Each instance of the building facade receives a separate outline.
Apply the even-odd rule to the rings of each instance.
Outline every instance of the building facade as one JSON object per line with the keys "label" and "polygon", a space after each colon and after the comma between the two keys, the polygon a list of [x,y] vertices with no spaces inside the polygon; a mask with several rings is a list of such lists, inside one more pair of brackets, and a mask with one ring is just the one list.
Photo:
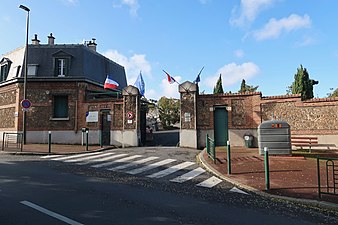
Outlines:
{"label": "building facade", "polygon": [[[54,37],[50,33],[47,44],[40,44],[36,34],[28,48],[28,68],[26,89],[27,99],[31,102],[31,106],[26,113],[26,143],[46,143],[49,130],[53,133],[53,143],[81,143],[82,128],[90,128],[92,143],[98,143],[98,136],[104,136],[102,129],[109,130],[109,134],[107,144],[111,144],[111,131],[123,130],[123,96],[122,91],[127,85],[124,67],[110,60],[97,52],[95,39],[84,44],[54,44]],[[21,105],[24,94],[24,67],[25,47],[21,47],[2,56],[0,62],[0,134],[7,132],[21,132],[23,128],[23,109]],[[118,90],[109,91],[103,90],[103,85],[109,73],[119,85]],[[122,140],[118,137],[114,139]]]}

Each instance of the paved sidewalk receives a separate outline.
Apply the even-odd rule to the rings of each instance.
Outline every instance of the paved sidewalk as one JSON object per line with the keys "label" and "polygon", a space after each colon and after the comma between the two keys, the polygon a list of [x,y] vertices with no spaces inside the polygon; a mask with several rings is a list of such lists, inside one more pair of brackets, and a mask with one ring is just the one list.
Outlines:
{"label": "paved sidewalk", "polygon": [[[205,150],[200,153],[200,159],[205,166],[221,177],[238,185],[250,190],[275,195],[308,200],[306,201],[316,203],[325,202],[334,203],[333,206],[338,208],[338,196],[328,195],[323,195],[320,200],[318,196],[317,159],[313,158],[306,158],[300,155],[296,156],[269,156],[270,178],[270,190],[266,192],[264,161],[264,156],[260,156],[257,148],[251,148],[231,147],[231,154],[232,174],[228,176],[227,167],[227,154],[225,149],[217,149],[217,160],[215,165],[211,159],[209,159]],[[321,168],[321,177],[325,178],[325,162],[320,164]],[[327,156],[338,158],[338,153],[333,153]],[[323,184],[325,179],[321,179]]]}
{"label": "paved sidewalk", "polygon": [[[20,149],[9,148],[11,149],[4,150],[8,153],[19,154],[48,154],[49,152],[49,148],[48,144],[25,144],[27,145],[23,145],[23,148],[21,152]],[[82,153],[86,152],[86,146],[78,145],[68,145],[56,144],[52,144],[51,147],[51,154],[67,154]],[[103,150],[106,148],[101,148],[100,146],[96,145],[89,145],[88,147],[88,151],[94,151]],[[112,148],[114,147],[109,147]]]}

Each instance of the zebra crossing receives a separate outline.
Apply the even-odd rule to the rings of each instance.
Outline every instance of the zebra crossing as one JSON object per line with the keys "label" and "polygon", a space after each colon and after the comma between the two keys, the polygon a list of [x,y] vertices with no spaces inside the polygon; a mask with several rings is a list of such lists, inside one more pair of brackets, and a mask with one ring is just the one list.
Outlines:
{"label": "zebra crossing", "polygon": [[[221,183],[222,180],[214,176],[207,174],[205,170],[197,165],[195,162],[184,161],[179,163],[177,159],[168,158],[162,159],[156,156],[148,156],[137,154],[130,154],[111,151],[105,152],[86,153],[74,155],[51,155],[43,156],[40,158],[55,161],[61,161],[67,163],[73,163],[79,165],[87,165],[93,168],[98,168],[113,171],[117,171],[133,175],[143,176],[154,179],[169,177],[170,182],[177,183],[182,183],[194,180],[195,179],[198,183],[194,186],[207,188],[211,188]],[[174,174],[182,173],[178,175]]]}

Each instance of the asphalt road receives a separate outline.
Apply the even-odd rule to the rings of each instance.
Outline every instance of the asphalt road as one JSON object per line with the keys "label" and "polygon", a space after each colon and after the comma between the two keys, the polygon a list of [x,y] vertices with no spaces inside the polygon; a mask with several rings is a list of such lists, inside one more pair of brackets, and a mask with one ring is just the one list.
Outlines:
{"label": "asphalt road", "polygon": [[[124,154],[120,158],[138,155],[138,159],[130,160],[134,162],[145,157],[159,157],[154,161],[173,159],[177,161],[137,174],[130,174],[122,170],[111,171],[104,167],[96,168],[91,166],[97,165],[98,155],[85,160],[83,155],[78,161],[61,160],[43,159],[39,156],[0,155],[0,224],[31,224],[38,225],[71,224],[75,225],[84,224],[102,225],[115,224],[204,224],[227,224],[231,225],[242,224],[255,224],[259,225],[270,224],[276,225],[281,224],[338,224],[338,211],[319,209],[282,201],[278,201],[259,196],[249,192],[246,194],[235,192],[232,185],[224,181],[212,187],[208,188],[197,186],[197,184],[213,176],[206,172],[194,179],[183,183],[171,182],[178,175],[174,173],[164,177],[155,178],[151,176],[168,168],[175,167],[178,163],[191,162],[195,161],[196,150],[175,148],[136,148],[134,149],[117,149],[110,151],[114,156]],[[125,165],[127,162],[115,162],[114,167]],[[180,174],[189,173],[189,169],[184,169]],[[192,165],[191,170],[199,167],[199,165]]]}

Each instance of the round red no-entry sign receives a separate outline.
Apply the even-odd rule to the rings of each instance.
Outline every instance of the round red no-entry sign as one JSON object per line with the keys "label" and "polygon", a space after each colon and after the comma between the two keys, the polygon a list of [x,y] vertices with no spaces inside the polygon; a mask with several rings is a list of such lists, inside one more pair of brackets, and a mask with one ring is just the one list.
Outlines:
{"label": "round red no-entry sign", "polygon": [[21,106],[25,109],[27,109],[31,107],[31,102],[27,99],[25,99],[21,101]]}

